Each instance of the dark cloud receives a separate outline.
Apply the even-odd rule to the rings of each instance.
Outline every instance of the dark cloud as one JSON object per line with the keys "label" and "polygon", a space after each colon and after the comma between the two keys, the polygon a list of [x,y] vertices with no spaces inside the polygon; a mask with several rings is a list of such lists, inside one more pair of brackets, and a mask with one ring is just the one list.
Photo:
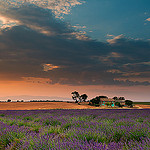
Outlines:
{"label": "dark cloud", "polygon": [[71,31],[67,28],[67,24],[59,20],[60,21],[56,21],[56,20],[51,11],[47,9],[47,10],[34,5],[22,5],[21,7],[17,8],[8,9],[4,11],[1,12],[1,14],[5,17],[10,18],[12,20],[17,20],[20,25],[24,25],[33,29],[34,30],[38,30],[51,32],[48,34],[53,34],[57,35],[63,33],[67,33]]}
{"label": "dark cloud", "polygon": [[[77,38],[71,33],[76,32],[64,22],[59,20],[54,17],[51,11],[30,5],[32,6],[9,9],[3,13],[3,16],[10,18],[19,22],[18,26],[16,26],[4,29],[0,32],[0,73],[9,75],[8,79],[20,80],[24,77],[51,78],[53,84],[58,83],[62,84],[81,85],[150,85],[148,81],[143,82],[124,80],[114,80],[117,78],[128,78],[132,76],[138,78],[143,78],[148,76],[150,72],[149,66],[150,46],[150,42],[147,41],[128,39],[122,36],[119,38],[114,40],[113,44],[105,43],[88,39],[86,40]],[[55,66],[59,66],[59,68],[55,68],[51,70],[45,71],[43,69],[43,64],[51,64]],[[120,70],[116,72],[110,70]]]}

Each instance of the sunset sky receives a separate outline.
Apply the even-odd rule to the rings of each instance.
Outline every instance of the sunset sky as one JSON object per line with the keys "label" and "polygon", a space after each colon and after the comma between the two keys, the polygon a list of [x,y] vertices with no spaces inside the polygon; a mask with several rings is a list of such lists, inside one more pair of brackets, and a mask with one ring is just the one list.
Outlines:
{"label": "sunset sky", "polygon": [[71,97],[71,92],[76,90],[81,94],[86,93],[91,98],[101,95],[106,95],[110,97],[119,96],[123,96],[134,101],[150,101],[150,6],[150,0],[105,0],[50,0],[1,0],[0,5],[0,100],[7,100],[8,98],[17,99],[48,99],[69,100]]}

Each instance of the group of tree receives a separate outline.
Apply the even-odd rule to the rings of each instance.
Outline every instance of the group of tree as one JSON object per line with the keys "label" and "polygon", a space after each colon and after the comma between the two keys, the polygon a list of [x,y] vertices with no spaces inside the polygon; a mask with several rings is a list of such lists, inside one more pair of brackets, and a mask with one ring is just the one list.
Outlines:
{"label": "group of tree", "polygon": [[[115,101],[115,106],[122,107],[123,107],[125,103],[126,106],[130,107],[133,107],[133,101],[129,100],[125,100],[125,98],[123,97],[115,97],[117,96],[113,97],[113,98],[116,102]],[[85,102],[88,97],[87,94],[84,94],[80,95],[79,92],[75,91],[71,93],[73,95],[72,98],[74,101],[75,99],[75,103],[84,102]],[[101,101],[101,98],[105,98],[108,99],[108,97],[106,96],[98,96],[94,98],[89,101],[89,105],[92,105],[99,106]],[[111,102],[104,103],[108,106],[112,105],[111,104]],[[123,101],[124,103],[123,105],[122,103]]]}
{"label": "group of tree", "polygon": [[17,100],[17,102],[24,102],[24,100]]}
{"label": "group of tree", "polygon": [[109,98],[106,96],[98,96],[90,100],[89,105],[92,105],[99,106],[100,100],[102,98]]}
{"label": "group of tree", "polygon": [[62,102],[64,101],[54,100],[30,100],[30,102]]}
{"label": "group of tree", "polygon": [[118,100],[115,102],[115,105],[119,107],[121,107],[125,106],[120,103],[123,101],[126,103],[124,104],[130,107],[133,107],[133,101],[129,100],[125,100],[125,98],[123,97],[115,97],[117,96],[113,97],[114,100]]}
{"label": "group of tree", "polygon": [[[133,107],[133,101],[129,100],[126,100],[124,101],[126,106],[131,107]],[[118,101],[114,103],[116,104],[115,105],[119,107],[123,107],[125,105],[122,105],[122,103]]]}
{"label": "group of tree", "polygon": [[[129,100],[125,100],[125,98],[123,97],[115,97],[117,96],[113,97],[113,98],[116,102],[115,101],[115,106],[122,107],[124,106],[124,104],[129,107],[133,107],[133,101]],[[103,98],[109,98],[106,96],[98,96],[90,100],[89,105],[92,105],[99,106],[100,103],[100,99]],[[111,104],[112,103],[109,102],[105,103],[105,105],[110,106]],[[125,104],[122,103],[123,101],[124,103]]]}
{"label": "group of tree", "polygon": [[74,95],[72,97],[73,100],[75,100],[75,103],[84,102],[86,102],[87,97],[88,98],[87,94],[83,94],[81,95],[76,91],[75,91],[70,94]]}
{"label": "group of tree", "polygon": [[[22,100],[17,100],[17,102],[25,102]],[[10,99],[8,99],[7,102],[12,102],[12,100]]]}
{"label": "group of tree", "polygon": [[125,98],[123,97],[116,97],[116,96],[112,98],[115,100],[125,100]]}
{"label": "group of tree", "polygon": [[9,100],[8,98],[7,102],[11,102],[10,98]]}
{"label": "group of tree", "polygon": [[130,107],[133,107],[133,101],[129,100],[125,100],[125,104]]}

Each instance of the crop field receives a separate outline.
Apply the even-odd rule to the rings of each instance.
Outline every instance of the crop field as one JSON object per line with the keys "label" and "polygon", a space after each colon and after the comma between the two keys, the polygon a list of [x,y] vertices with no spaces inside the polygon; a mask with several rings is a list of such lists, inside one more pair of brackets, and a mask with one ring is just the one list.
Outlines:
{"label": "crop field", "polygon": [[133,104],[137,104],[146,105],[150,105],[150,102],[133,102]]}
{"label": "crop field", "polygon": [[150,109],[136,110],[86,110],[68,110],[56,109],[54,110],[22,110],[24,111],[11,110],[7,111],[3,110],[0,111],[0,150],[18,150],[16,149],[23,150],[146,150],[150,149]]}

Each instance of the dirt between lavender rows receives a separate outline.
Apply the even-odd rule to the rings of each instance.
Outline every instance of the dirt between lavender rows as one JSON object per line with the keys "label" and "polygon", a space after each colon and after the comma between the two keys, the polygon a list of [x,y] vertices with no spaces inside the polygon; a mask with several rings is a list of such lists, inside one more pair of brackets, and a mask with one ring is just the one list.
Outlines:
{"label": "dirt between lavender rows", "polygon": [[[113,108],[105,106],[97,107],[88,105],[88,102],[81,103],[80,105],[79,105],[75,103],[59,102],[0,102],[0,110],[32,110],[49,109],[131,109],[126,107],[122,108]],[[135,105],[132,109],[150,109],[150,105],[141,105],[137,104],[139,105]]]}

